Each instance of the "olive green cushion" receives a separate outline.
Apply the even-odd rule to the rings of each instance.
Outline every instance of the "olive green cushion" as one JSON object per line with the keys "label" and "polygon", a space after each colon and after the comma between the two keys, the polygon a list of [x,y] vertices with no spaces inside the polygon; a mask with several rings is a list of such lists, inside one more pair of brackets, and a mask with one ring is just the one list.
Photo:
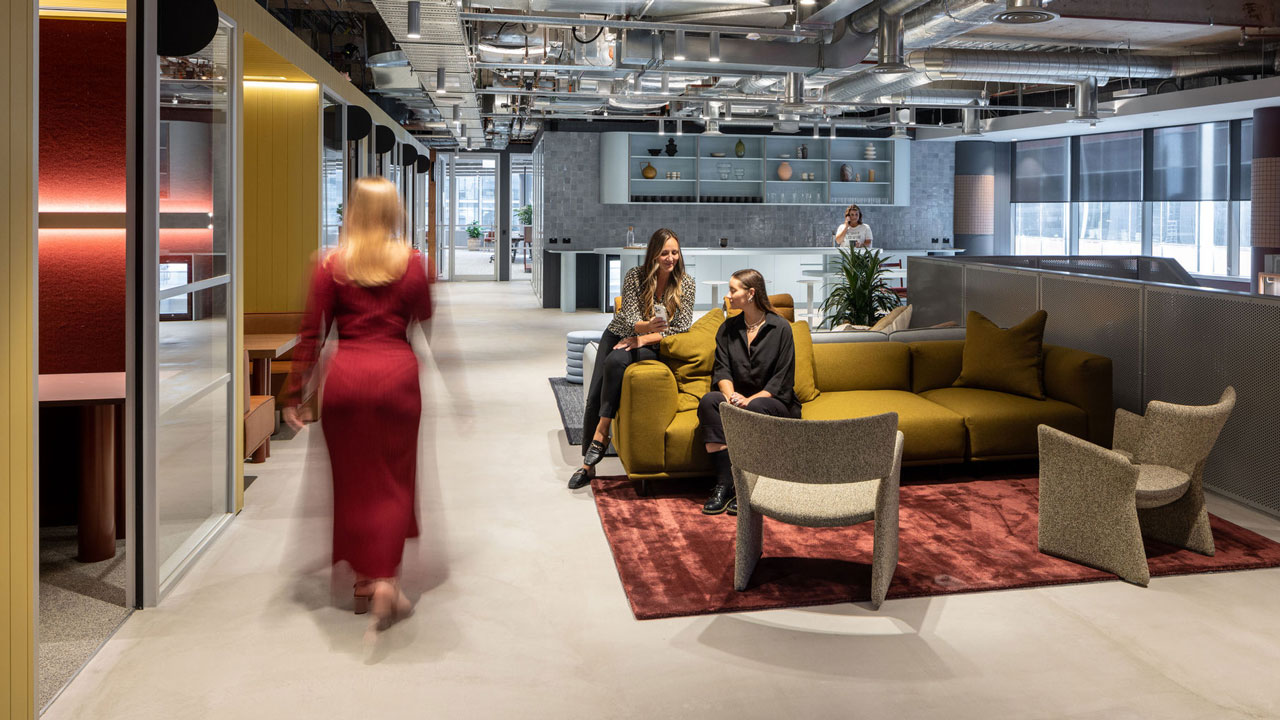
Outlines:
{"label": "olive green cushion", "polygon": [[696,409],[699,399],[711,390],[711,375],[713,370],[717,331],[725,319],[724,313],[716,307],[694,322],[688,331],[664,337],[660,344],[660,354],[675,376],[678,390],[677,411]]}
{"label": "olive green cushion", "polygon": [[808,420],[827,420],[863,417],[889,412],[898,412],[899,428],[904,434],[904,462],[952,460],[963,461],[965,450],[965,430],[963,416],[909,392],[901,390],[862,390],[857,391],[825,391],[815,400],[802,406],[802,418]]}
{"label": "olive green cushion", "polygon": [[982,389],[951,387],[922,392],[922,397],[963,416],[969,439],[969,458],[978,460],[1000,457],[1036,457],[1038,452],[1037,425],[1044,424],[1082,438],[1087,437],[1088,423],[1086,412],[1079,407],[1053,399],[1037,400],[1023,396]]}
{"label": "olive green cushion", "polygon": [[816,385],[814,368],[813,345],[809,324],[804,321],[791,323],[795,355],[794,372],[794,392],[798,401],[802,403],[811,401],[819,397],[819,391]]}
{"label": "olive green cushion", "polygon": [[968,314],[961,372],[953,384],[957,387],[978,388],[1017,394],[1041,400],[1045,398],[1043,375],[1043,339],[1047,313],[1043,310],[1038,310],[1022,322],[1006,330],[1000,328],[980,313],[972,310]]}
{"label": "olive green cushion", "polygon": [[813,345],[816,387],[823,393],[831,391],[875,390],[896,390],[909,391],[911,387],[910,377],[911,371],[910,354],[906,343],[887,342],[823,343]]}
{"label": "olive green cushion", "polygon": [[911,390],[918,393],[933,389],[953,386],[961,371],[964,345],[963,340],[946,340],[942,341],[921,341],[908,344],[911,357]]}

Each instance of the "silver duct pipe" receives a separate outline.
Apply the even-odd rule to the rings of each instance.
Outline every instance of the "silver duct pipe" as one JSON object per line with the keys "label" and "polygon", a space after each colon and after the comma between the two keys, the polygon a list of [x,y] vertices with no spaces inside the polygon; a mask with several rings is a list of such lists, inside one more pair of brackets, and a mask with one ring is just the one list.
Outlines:
{"label": "silver duct pipe", "polygon": [[[968,31],[976,25],[988,24],[999,7],[982,0],[929,0],[905,16],[904,23],[903,46],[908,47],[933,45]],[[902,78],[893,75],[864,72],[834,81],[824,88],[824,100],[837,102],[854,100],[860,97],[879,96],[893,83],[902,82]],[[918,79],[912,87],[927,84],[928,79]]]}
{"label": "silver duct pipe", "polygon": [[[1265,63],[1255,51],[1185,57],[1134,55],[1105,55],[1053,52],[986,51],[935,48],[910,52],[907,63],[914,69],[961,79],[970,79],[971,74],[1003,77],[1010,81],[1020,81],[1024,78],[1111,78],[1115,77],[1150,78],[1183,77],[1259,67]],[[1270,62],[1274,67],[1276,55],[1272,52]]]}
{"label": "silver duct pipe", "polygon": [[977,90],[955,90],[924,88],[900,93],[880,96],[869,101],[878,104],[911,105],[952,105],[961,106],[979,104],[985,104],[986,98],[982,92]]}
{"label": "silver duct pipe", "polygon": [[850,15],[847,22],[848,29],[861,33],[869,33],[882,26],[880,16],[882,12],[891,15],[901,16],[923,4],[926,0],[882,0],[864,6]]}
{"label": "silver duct pipe", "polygon": [[903,60],[903,46],[904,28],[903,15],[891,15],[881,9],[880,16],[880,25],[878,34],[879,54],[879,63],[871,68],[870,72],[880,74],[899,74],[913,71]]}
{"label": "silver duct pipe", "polygon": [[977,108],[965,108],[962,112],[962,134],[968,136],[978,136],[982,135],[982,129],[978,114]]}
{"label": "silver duct pipe", "polygon": [[804,98],[804,77],[801,73],[795,72],[788,72],[784,79],[784,91],[783,102],[787,105],[799,105],[803,104]]}
{"label": "silver duct pipe", "polygon": [[735,86],[737,90],[746,95],[760,94],[769,91],[778,81],[777,77],[752,76],[743,78],[737,82]]}
{"label": "silver duct pipe", "polygon": [[1074,95],[1075,109],[1075,115],[1070,122],[1079,122],[1096,123],[1098,119],[1098,83],[1096,77],[1088,77],[1076,82]]}

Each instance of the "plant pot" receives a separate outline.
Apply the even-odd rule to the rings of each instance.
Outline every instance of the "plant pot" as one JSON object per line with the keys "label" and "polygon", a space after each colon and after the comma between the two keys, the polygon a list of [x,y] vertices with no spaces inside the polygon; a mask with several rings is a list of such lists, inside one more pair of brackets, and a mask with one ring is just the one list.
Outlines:
{"label": "plant pot", "polygon": [[789,162],[784,161],[779,164],[777,171],[777,175],[780,180],[785,181],[790,180],[793,174],[792,169]]}
{"label": "plant pot", "polygon": [[648,162],[644,162],[641,172],[643,179],[653,179],[656,177],[657,173],[656,169]]}

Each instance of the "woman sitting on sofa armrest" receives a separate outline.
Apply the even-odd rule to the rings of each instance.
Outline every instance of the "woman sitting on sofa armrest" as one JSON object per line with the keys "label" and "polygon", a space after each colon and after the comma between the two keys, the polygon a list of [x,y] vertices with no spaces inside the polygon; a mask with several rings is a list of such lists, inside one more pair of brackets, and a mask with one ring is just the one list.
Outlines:
{"label": "woman sitting on sofa armrest", "polygon": [[611,424],[620,403],[623,374],[631,363],[659,358],[659,343],[666,336],[687,331],[692,324],[696,287],[695,279],[686,272],[678,238],[672,230],[660,229],[650,237],[643,264],[628,271],[624,278],[621,299],[612,322],[602,335],[584,412],[584,432],[593,431],[592,439],[583,441],[584,462],[567,483],[570,489],[578,489],[588,484],[594,475],[594,466],[600,462],[608,448]]}
{"label": "woman sitting on sofa armrest", "polygon": [[724,321],[717,333],[715,359],[712,380],[714,390],[701,398],[698,411],[707,451],[716,470],[717,484],[703,508],[703,514],[736,513],[735,489],[720,414],[720,404],[726,401],[738,407],[772,416],[796,418],[801,417],[801,407],[794,393],[795,350],[790,323],[776,312],[768,298],[764,277],[753,268],[734,272],[730,280],[728,299],[730,308],[742,312]]}

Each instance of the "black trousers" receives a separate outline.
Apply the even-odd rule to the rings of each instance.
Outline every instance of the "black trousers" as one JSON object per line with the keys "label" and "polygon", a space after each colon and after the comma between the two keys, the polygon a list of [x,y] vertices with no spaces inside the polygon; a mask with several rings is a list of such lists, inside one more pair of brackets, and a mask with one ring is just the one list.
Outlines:
{"label": "black trousers", "polygon": [[[729,398],[719,391],[712,391],[701,397],[698,408],[698,417],[703,430],[704,443],[726,444],[719,406]],[[751,400],[745,408],[749,411],[776,417],[793,418],[799,417],[786,404],[773,397],[764,397]]]}
{"label": "black trousers", "polygon": [[602,335],[596,356],[591,383],[588,389],[584,414],[582,451],[585,455],[594,434],[600,418],[615,418],[620,403],[622,379],[626,369],[631,363],[659,358],[658,345],[649,345],[633,350],[612,349],[623,339],[606,329]]}

